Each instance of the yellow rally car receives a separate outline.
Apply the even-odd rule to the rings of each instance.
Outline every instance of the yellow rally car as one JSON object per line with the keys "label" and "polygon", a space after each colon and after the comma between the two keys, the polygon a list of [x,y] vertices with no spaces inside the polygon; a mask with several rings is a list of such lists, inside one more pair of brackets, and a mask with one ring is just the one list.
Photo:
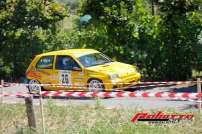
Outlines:
{"label": "yellow rally car", "polygon": [[[103,90],[107,91],[111,91],[114,89],[120,89],[127,86],[139,81],[141,76],[139,72],[137,72],[136,67],[128,64],[113,61],[108,57],[101,53],[95,50],[91,49],[70,49],[66,50],[54,51],[37,55],[31,63],[28,68],[26,72],[26,76],[29,84],[28,88],[30,92],[36,91],[40,90],[40,86],[36,85],[40,83],[43,84],[47,84],[43,86],[44,89],[49,90],[62,90],[71,89],[78,90],[99,91]],[[49,84],[62,84],[67,86],[48,86]]]}

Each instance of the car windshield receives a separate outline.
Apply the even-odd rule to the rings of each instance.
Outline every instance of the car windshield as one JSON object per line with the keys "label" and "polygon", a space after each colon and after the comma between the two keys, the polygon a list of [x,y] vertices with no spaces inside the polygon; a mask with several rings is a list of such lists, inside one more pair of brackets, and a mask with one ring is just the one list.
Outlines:
{"label": "car windshield", "polygon": [[78,59],[83,66],[85,67],[89,67],[93,66],[100,65],[107,63],[112,62],[112,60],[103,54],[101,53],[94,53],[86,55],[85,55],[78,58]]}

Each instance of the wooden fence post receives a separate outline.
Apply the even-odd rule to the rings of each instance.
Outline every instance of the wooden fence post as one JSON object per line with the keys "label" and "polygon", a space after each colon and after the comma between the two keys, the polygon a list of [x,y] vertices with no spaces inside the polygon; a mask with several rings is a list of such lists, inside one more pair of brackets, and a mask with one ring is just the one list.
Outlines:
{"label": "wooden fence post", "polygon": [[[199,78],[197,78],[197,93],[201,93],[201,79]],[[198,101],[198,107],[200,113],[201,111],[201,98],[198,99],[199,103]]]}
{"label": "wooden fence post", "polygon": [[25,97],[25,99],[26,111],[28,120],[28,124],[31,130],[36,131],[36,122],[33,106],[33,99],[30,95],[29,97]]}
{"label": "wooden fence post", "polygon": [[45,134],[46,130],[45,129],[45,123],[44,114],[43,110],[44,112],[43,107],[43,98],[41,92],[41,87],[39,90],[39,99],[40,107],[40,111],[41,115],[42,123],[43,134]]}

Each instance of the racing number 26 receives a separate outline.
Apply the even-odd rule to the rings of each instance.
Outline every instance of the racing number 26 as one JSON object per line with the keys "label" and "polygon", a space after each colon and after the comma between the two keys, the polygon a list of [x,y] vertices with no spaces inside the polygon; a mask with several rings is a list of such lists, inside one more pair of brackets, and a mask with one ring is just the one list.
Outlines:
{"label": "racing number 26", "polygon": [[61,71],[60,74],[60,83],[63,84],[70,84],[71,82],[70,77],[71,79],[71,73],[69,72],[65,72]]}
{"label": "racing number 26", "polygon": [[61,77],[61,83],[64,84],[68,84],[69,83],[68,74],[63,74],[61,75],[62,79]]}

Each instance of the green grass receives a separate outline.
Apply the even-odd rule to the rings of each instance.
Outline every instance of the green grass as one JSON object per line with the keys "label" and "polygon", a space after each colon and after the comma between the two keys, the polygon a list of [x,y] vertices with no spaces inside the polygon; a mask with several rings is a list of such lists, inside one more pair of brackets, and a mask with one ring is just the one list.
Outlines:
{"label": "green grass", "polygon": [[[134,114],[141,111],[148,112],[152,113],[157,111],[145,111],[141,109],[107,109],[99,105],[99,100],[96,105],[92,107],[88,106],[58,106],[51,100],[46,104],[44,106],[45,120],[46,130],[46,134],[79,134],[77,133],[86,134],[115,134],[113,133],[122,134],[168,134],[166,133],[173,134],[177,134],[181,133],[186,134],[201,134],[202,132],[201,123],[202,125],[202,118],[200,113],[194,113],[195,117],[193,121],[189,122],[183,122],[175,124],[163,125],[158,126],[156,125],[151,125],[144,122],[132,123],[130,121]],[[22,104],[5,104],[0,107],[0,118],[2,125],[0,129],[0,134],[29,134],[33,133],[28,129],[27,124],[27,120],[25,110],[25,106]],[[38,106],[34,106],[36,116],[37,124],[37,134],[42,134],[42,129],[40,111]],[[167,110],[162,112],[170,113],[174,113],[177,111]]]}

